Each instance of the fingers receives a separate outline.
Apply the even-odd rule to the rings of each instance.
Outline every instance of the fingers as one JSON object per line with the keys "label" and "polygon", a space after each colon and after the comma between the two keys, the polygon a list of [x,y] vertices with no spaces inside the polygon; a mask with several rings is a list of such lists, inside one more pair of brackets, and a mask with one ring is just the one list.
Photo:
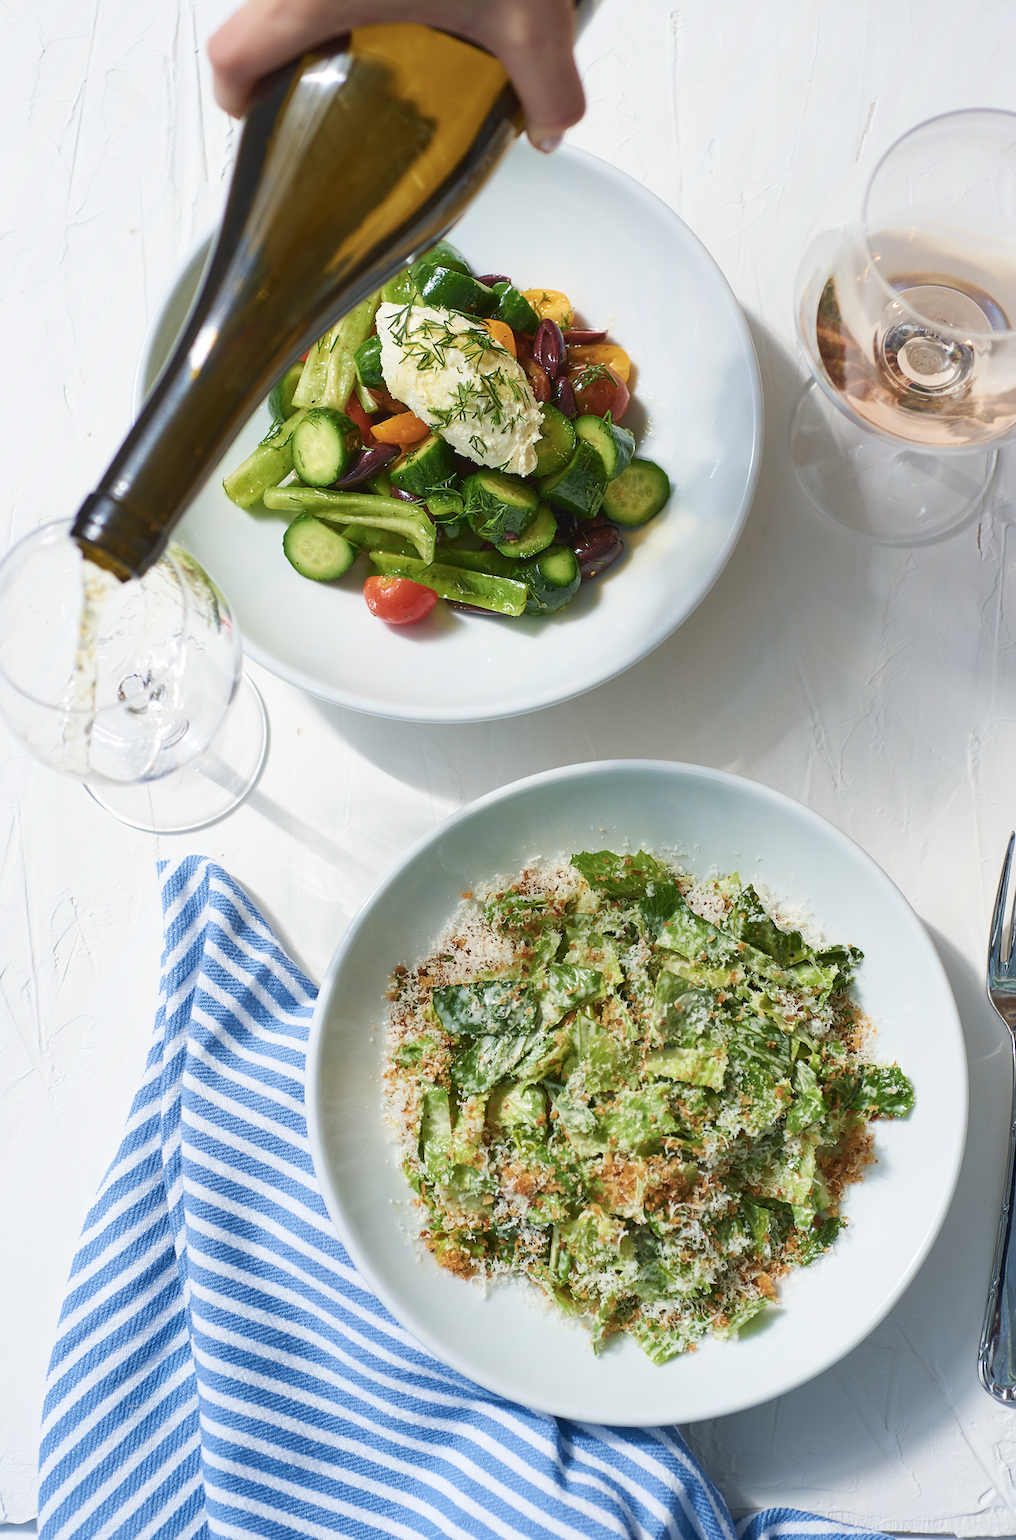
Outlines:
{"label": "fingers", "polygon": [[578,121],[584,112],[584,96],[573,58],[574,0],[248,0],[209,41],[209,57],[213,67],[216,99],[227,112],[240,117],[246,109],[256,81],[309,49],[352,28],[374,22],[412,21],[432,24],[471,39],[499,57],[511,77],[525,114],[529,138],[540,149],[553,150],[566,128]]}
{"label": "fingers", "polygon": [[471,35],[501,59],[512,79],[524,111],[529,139],[536,147],[549,152],[557,146],[565,130],[581,119],[585,109],[584,95],[573,57],[574,33],[574,0],[504,0],[500,3],[482,6],[475,18]]}
{"label": "fingers", "polygon": [[215,96],[220,106],[233,116],[243,116],[255,83],[281,65],[294,59],[320,42],[345,30],[344,15],[350,8],[337,0],[320,0],[316,3],[307,3],[303,0],[249,0],[213,36],[208,45],[208,54],[213,67]]}

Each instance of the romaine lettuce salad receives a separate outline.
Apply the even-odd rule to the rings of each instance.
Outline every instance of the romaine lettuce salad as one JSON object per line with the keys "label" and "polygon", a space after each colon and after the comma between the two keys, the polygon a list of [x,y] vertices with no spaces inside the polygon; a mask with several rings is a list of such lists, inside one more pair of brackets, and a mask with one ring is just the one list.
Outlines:
{"label": "romaine lettuce salad", "polygon": [[907,1115],[913,1088],[900,1068],[875,1066],[863,1054],[868,1027],[849,988],[862,954],[850,945],[813,944],[775,919],[753,888],[734,875],[700,882],[643,850],[628,856],[603,851],[573,855],[568,865],[539,866],[466,901],[430,959],[393,975],[385,1088],[386,1112],[400,1137],[406,1174],[426,1217],[423,1239],[440,1264],[466,1279],[523,1274],[565,1313],[583,1319],[598,1350],[612,1333],[628,1332],[657,1364],[690,1348],[705,1333],[730,1338],[777,1298],[777,1278],[818,1258],[846,1222],[839,1210],[843,1193],[872,1160],[871,1120]]}

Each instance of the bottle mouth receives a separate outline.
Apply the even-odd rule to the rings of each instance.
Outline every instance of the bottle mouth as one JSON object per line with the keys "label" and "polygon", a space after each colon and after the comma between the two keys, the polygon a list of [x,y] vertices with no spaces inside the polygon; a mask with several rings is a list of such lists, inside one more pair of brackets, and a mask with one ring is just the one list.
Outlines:
{"label": "bottle mouth", "polygon": [[129,504],[100,489],[90,494],[81,506],[70,528],[70,533],[88,559],[123,581],[140,578],[163,555],[169,540],[168,529],[159,527]]}

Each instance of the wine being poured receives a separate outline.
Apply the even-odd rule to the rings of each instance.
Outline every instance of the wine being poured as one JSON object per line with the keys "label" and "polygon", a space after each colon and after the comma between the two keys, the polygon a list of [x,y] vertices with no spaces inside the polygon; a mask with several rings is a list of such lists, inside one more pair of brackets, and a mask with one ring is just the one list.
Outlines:
{"label": "wine being poured", "polygon": [[242,654],[227,602],[203,569],[182,548],[171,546],[141,578],[124,582],[84,558],[67,521],[42,526],[13,547],[0,566],[0,707],[19,739],[43,763],[86,784],[96,800],[126,822],[155,831],[181,832],[221,817],[256,778],[265,748],[264,714],[259,695],[242,672]]}
{"label": "wine being poured", "polygon": [[267,743],[263,705],[241,668],[240,646],[224,597],[183,550],[167,549],[169,534],[241,425],[284,369],[322,334],[449,228],[497,164],[521,127],[517,100],[499,61],[469,43],[419,24],[368,26],[269,79],[246,120],[223,221],[191,314],[131,433],[71,526],[44,526],[0,563],[0,705],[23,742],[45,763],[84,780],[104,806],[138,827],[171,830],[199,827],[234,806],[257,776]]}
{"label": "wine being poured", "polygon": [[[841,523],[888,543],[919,543],[958,526],[979,506],[994,471],[996,445],[1016,429],[1016,114],[987,111],[950,114],[922,125],[900,140],[879,163],[868,187],[862,224],[818,237],[806,254],[798,280],[797,326],[816,383],[802,394],[791,427],[791,454],[800,479],[813,502]],[[843,418],[824,409],[824,399],[834,402]]]}

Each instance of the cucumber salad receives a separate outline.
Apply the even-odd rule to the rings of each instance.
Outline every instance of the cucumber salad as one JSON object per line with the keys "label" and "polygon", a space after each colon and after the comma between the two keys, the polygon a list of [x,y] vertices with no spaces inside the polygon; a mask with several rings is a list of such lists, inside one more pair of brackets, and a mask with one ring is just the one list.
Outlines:
{"label": "cucumber salad", "polygon": [[421,620],[441,598],[455,607],[508,616],[557,612],[623,553],[621,530],[645,525],[670,499],[670,481],[659,465],[636,456],[634,435],[620,423],[630,402],[628,355],[602,332],[577,328],[568,296],[553,290],[519,290],[505,274],[474,276],[460,252],[443,240],[333,327],[277,384],[269,399],[274,425],[252,455],[223,481],[227,494],[242,508],[264,507],[290,516],[282,547],[293,568],[309,580],[330,581],[345,575],[362,554],[367,560],[363,597],[379,618],[398,624]]}
{"label": "cucumber salad", "polygon": [[601,850],[525,870],[517,880],[468,895],[430,958],[392,976],[384,1104],[424,1220],[423,1241],[441,1265],[462,1278],[525,1277],[557,1308],[585,1324],[597,1351],[611,1334],[628,1333],[657,1364],[687,1350],[706,1334],[729,1338],[777,1300],[777,1279],[825,1252],[846,1222],[839,1210],[843,1194],[873,1160],[872,1120],[906,1116],[914,1093],[901,1068],[876,1066],[865,1053],[869,1028],[849,988],[862,955],[852,946],[806,940],[735,875],[702,881],[644,851],[624,856]]}

